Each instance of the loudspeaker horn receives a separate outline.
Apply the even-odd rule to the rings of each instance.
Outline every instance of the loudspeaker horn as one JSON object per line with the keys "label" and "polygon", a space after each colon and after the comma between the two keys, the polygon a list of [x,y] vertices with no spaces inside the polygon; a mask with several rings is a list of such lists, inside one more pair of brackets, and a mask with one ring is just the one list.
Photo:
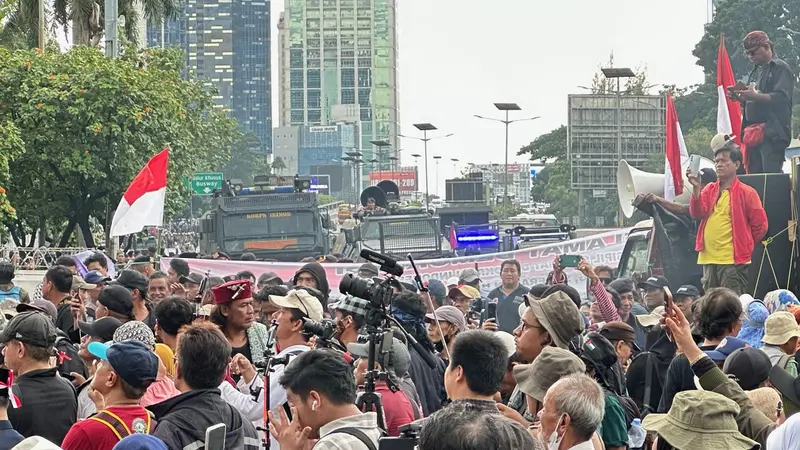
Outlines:
{"label": "loudspeaker horn", "polygon": [[[638,195],[650,193],[660,196],[664,196],[664,185],[665,175],[661,174],[646,172],[631,166],[623,159],[619,164],[617,172],[617,180],[618,196],[623,214],[629,218],[633,215],[635,208],[632,203]],[[682,204],[688,204],[692,193],[692,187],[686,178],[685,173],[688,163],[681,168],[683,176],[683,181],[684,189],[682,194],[673,200]],[[714,162],[706,158],[701,158],[700,169],[709,168],[714,169]]]}

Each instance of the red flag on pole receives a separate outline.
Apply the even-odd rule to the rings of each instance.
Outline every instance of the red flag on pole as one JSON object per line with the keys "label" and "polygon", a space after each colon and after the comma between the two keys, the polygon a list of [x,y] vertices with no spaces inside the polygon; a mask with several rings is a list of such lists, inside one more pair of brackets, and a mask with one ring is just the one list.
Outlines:
{"label": "red flag on pole", "polygon": [[[718,53],[717,79],[718,101],[717,124],[717,132],[734,137],[736,143],[741,144],[740,136],[742,124],[742,114],[740,102],[728,99],[727,94],[728,87],[734,86],[736,82],[733,72],[730,60],[725,44],[725,37],[723,34],[720,38]],[[746,163],[747,159],[745,156],[744,160]],[[747,151],[742,147],[743,152]]]}
{"label": "red flag on pole", "polygon": [[688,161],[688,153],[678,119],[677,112],[672,97],[667,93],[666,122],[666,144],[665,175],[664,198],[670,201],[683,193],[683,181],[682,168]]}
{"label": "red flag on pole", "polygon": [[140,232],[144,226],[161,226],[163,222],[163,214],[167,179],[168,155],[169,147],[152,157],[144,168],[139,172],[125,192],[113,217],[110,234],[112,237],[125,235]]}

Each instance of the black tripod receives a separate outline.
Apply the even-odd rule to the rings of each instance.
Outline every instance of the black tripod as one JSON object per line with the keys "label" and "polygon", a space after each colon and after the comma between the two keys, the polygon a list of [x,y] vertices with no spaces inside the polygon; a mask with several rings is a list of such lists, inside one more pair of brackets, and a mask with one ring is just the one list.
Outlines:
{"label": "black tripod", "polygon": [[[274,365],[284,365],[288,364],[290,355],[285,355],[279,358],[275,358],[273,349],[275,342],[275,333],[278,325],[276,321],[273,321],[266,342],[266,348],[263,353],[266,360],[263,364],[256,364],[257,372],[263,373],[263,387],[264,391],[263,412],[264,427],[257,427],[258,430],[264,432],[264,438],[262,442],[262,447],[269,450],[271,443],[269,426],[270,394],[270,373],[274,371]],[[258,390],[251,392],[257,400],[259,394]]]}

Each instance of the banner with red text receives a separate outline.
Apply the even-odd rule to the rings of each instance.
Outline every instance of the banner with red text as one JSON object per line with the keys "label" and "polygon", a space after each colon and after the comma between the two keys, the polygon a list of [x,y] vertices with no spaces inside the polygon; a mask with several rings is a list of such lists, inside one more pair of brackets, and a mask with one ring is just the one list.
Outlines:
{"label": "banner with red text", "polygon": [[[594,265],[617,266],[630,229],[615,230],[596,235],[509,252],[466,257],[415,261],[423,280],[438,279],[443,281],[460,274],[464,269],[477,267],[482,281],[481,290],[485,294],[500,285],[500,265],[504,260],[515,259],[520,263],[522,269],[521,284],[530,287],[536,284],[544,283],[556,256],[563,254],[580,255],[585,257]],[[225,261],[201,259],[187,259],[191,271],[221,277],[246,270],[252,272],[256,277],[266,272],[274,272],[287,283],[304,264],[296,263],[246,261]],[[323,263],[332,292],[338,293],[338,285],[342,277],[349,273],[356,273],[362,263]],[[569,284],[574,287],[586,298],[586,286],[585,277],[574,269],[567,269]],[[412,282],[414,273],[407,261],[400,261],[406,271],[400,280]],[[161,258],[161,270],[166,273],[171,258]]]}

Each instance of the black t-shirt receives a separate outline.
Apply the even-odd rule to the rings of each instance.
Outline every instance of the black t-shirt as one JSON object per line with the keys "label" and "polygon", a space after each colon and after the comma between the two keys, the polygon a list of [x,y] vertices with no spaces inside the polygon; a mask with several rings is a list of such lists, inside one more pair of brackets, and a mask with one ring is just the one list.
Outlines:
{"label": "black t-shirt", "polygon": [[77,420],[77,398],[75,390],[69,381],[57,375],[57,368],[51,368],[31,371],[16,378],[12,390],[20,400],[21,404],[19,408],[8,407],[8,416],[15,430],[26,437],[35,436],[41,436],[60,446],[69,429]]}
{"label": "black t-shirt", "polygon": [[[667,371],[661,398],[658,409],[658,413],[665,413],[671,408],[674,397],[679,392],[697,389],[694,380],[694,374],[688,360],[684,354],[680,354],[672,360]],[[704,351],[711,351],[716,349],[717,345],[711,345],[709,346],[699,346],[700,350]]]}
{"label": "black t-shirt", "polygon": [[[246,357],[248,361],[253,361],[251,351],[249,344],[249,338],[242,347],[232,347],[231,357],[233,358],[238,354],[242,354]],[[238,383],[240,376],[233,374],[232,377]]]}
{"label": "black t-shirt", "polygon": [[520,284],[513,292],[506,296],[502,289],[502,286],[496,288],[488,294],[488,298],[492,300],[497,300],[497,320],[500,330],[510,333],[519,326],[520,321],[519,310],[519,304],[524,303],[524,295],[528,294],[530,290],[529,288]]}

